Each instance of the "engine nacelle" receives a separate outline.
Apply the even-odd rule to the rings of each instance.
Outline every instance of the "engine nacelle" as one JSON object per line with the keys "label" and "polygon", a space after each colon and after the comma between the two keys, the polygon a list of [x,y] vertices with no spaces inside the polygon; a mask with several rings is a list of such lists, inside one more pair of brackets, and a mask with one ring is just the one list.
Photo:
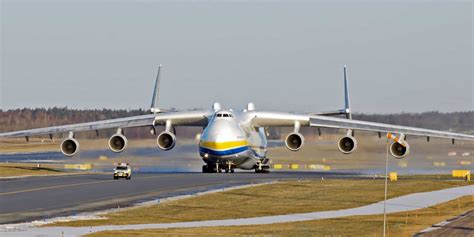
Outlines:
{"label": "engine nacelle", "polygon": [[67,138],[61,142],[60,147],[61,152],[66,156],[71,157],[75,155],[79,150],[79,143],[76,139],[72,138]]}
{"label": "engine nacelle", "polygon": [[341,137],[338,142],[338,150],[344,154],[349,154],[353,152],[357,149],[357,141],[354,137],[350,135],[346,135],[346,136]]}
{"label": "engine nacelle", "polygon": [[126,137],[122,134],[115,134],[111,136],[108,142],[108,145],[111,151],[118,153],[124,151],[126,148],[128,144],[128,141]]}
{"label": "engine nacelle", "polygon": [[160,149],[165,150],[169,150],[173,148],[175,146],[176,142],[176,135],[170,132],[165,131],[161,133],[160,133],[157,138],[157,144]]}
{"label": "engine nacelle", "polygon": [[285,142],[286,146],[289,150],[293,151],[297,151],[301,149],[303,147],[304,143],[304,138],[302,134],[298,133],[291,133],[286,137]]}
{"label": "engine nacelle", "polygon": [[410,150],[409,148],[409,144],[405,141],[404,142],[405,146],[397,142],[394,142],[391,144],[389,149],[392,156],[398,159],[400,159],[404,158],[408,155]]}

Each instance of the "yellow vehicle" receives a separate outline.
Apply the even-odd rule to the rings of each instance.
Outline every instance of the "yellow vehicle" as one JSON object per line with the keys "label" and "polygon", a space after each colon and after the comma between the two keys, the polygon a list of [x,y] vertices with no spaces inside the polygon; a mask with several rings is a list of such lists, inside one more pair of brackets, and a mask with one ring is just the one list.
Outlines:
{"label": "yellow vehicle", "polygon": [[132,173],[130,165],[127,163],[119,163],[114,170],[114,179],[125,178],[130,181]]}

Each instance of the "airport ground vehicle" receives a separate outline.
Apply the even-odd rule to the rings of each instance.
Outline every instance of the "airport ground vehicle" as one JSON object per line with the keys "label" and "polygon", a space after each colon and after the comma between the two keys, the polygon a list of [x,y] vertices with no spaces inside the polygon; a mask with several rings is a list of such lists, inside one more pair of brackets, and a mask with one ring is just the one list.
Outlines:
{"label": "airport ground vehicle", "polygon": [[127,163],[119,163],[114,169],[113,179],[125,178],[128,180],[132,179],[131,178],[132,173],[131,166]]}

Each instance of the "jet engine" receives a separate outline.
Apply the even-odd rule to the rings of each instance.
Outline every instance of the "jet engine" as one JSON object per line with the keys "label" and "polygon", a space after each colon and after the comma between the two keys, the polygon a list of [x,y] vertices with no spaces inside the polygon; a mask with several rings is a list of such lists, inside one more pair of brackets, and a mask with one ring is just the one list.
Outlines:
{"label": "jet engine", "polygon": [[165,150],[169,150],[173,148],[175,146],[176,142],[176,138],[175,134],[172,133],[167,131],[163,131],[165,132],[160,133],[157,138],[157,144],[160,149]]}
{"label": "jet engine", "polygon": [[409,147],[408,142],[407,144],[405,140],[404,142],[405,146],[397,142],[393,142],[390,146],[390,149],[389,149],[392,156],[398,159],[401,159],[406,157],[409,153]]}
{"label": "jet engine", "polygon": [[127,146],[128,142],[127,138],[122,134],[118,133],[113,135],[112,135],[109,140],[108,143],[110,150],[117,153],[124,151]]}
{"label": "jet engine", "polygon": [[66,156],[71,157],[75,155],[79,150],[79,142],[75,139],[71,137],[62,141],[60,145],[60,149],[62,153]]}
{"label": "jet engine", "polygon": [[344,154],[349,154],[353,152],[357,149],[357,141],[353,136],[349,135],[344,135],[346,136],[341,137],[338,142],[338,150]]}
{"label": "jet engine", "polygon": [[286,137],[285,142],[286,146],[289,150],[293,151],[297,151],[301,149],[304,144],[304,138],[302,134],[298,133],[291,133]]}

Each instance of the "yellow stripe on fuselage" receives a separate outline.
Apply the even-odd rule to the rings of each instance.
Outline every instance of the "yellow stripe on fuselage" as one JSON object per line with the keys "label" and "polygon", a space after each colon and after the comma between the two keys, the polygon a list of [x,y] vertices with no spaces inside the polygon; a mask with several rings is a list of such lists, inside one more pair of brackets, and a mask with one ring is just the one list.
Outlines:
{"label": "yellow stripe on fuselage", "polygon": [[236,148],[244,146],[248,146],[248,141],[246,140],[240,140],[242,141],[238,141],[220,142],[215,142],[201,141],[199,145],[200,145],[200,147],[216,150],[223,150]]}

